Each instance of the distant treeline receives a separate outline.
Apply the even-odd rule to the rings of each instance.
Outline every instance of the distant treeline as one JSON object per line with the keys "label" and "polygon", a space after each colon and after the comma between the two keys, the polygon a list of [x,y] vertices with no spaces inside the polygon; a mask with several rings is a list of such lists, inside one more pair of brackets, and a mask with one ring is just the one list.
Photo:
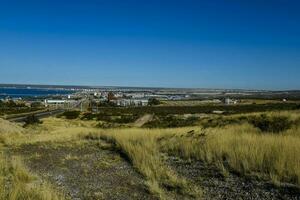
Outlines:
{"label": "distant treeline", "polygon": [[13,100],[5,101],[0,100],[0,108],[15,108],[22,107],[26,107],[25,104],[26,103],[15,103]]}
{"label": "distant treeline", "polygon": [[214,111],[222,111],[226,114],[242,113],[257,112],[269,111],[284,110],[293,110],[300,109],[300,103],[271,103],[269,104],[262,104],[240,105],[210,105],[188,106],[156,106],[134,107],[103,107],[99,108],[99,112],[105,114],[113,115],[134,114],[154,114],[158,115],[177,114],[186,114],[207,113],[211,113]]}
{"label": "distant treeline", "polygon": [[0,99],[0,115],[7,114],[17,114],[22,113],[35,111],[40,109],[36,107],[29,107],[24,104],[26,103],[17,103],[11,100],[9,101],[1,101]]}

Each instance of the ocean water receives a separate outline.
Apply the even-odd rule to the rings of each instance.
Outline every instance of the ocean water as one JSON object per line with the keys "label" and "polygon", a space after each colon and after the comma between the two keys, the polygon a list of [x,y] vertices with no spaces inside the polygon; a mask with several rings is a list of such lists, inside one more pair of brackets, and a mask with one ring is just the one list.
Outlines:
{"label": "ocean water", "polygon": [[26,97],[39,97],[43,96],[60,95],[67,95],[72,93],[75,91],[67,90],[49,89],[35,89],[13,88],[0,88],[0,99],[3,98],[9,97],[13,98]]}

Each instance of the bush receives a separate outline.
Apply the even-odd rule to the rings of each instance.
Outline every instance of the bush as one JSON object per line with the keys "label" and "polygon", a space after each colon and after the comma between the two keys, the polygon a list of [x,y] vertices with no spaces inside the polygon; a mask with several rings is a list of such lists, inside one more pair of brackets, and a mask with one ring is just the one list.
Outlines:
{"label": "bush", "polygon": [[83,120],[92,120],[96,117],[95,114],[88,112],[86,113],[84,113],[81,118]]}
{"label": "bush", "polygon": [[99,121],[102,121],[112,123],[118,123],[122,124],[131,123],[135,122],[139,117],[139,115],[137,114],[133,114],[121,115],[123,114],[117,115],[110,115],[107,113],[102,114],[102,113],[95,114],[88,112],[86,113],[84,113],[81,118],[83,120],[91,120],[95,119]]}
{"label": "bush", "polygon": [[126,123],[124,124],[128,123],[132,123],[136,121],[139,117],[138,115],[123,115],[119,118],[117,118],[113,120],[115,123]]}
{"label": "bush", "polygon": [[37,108],[42,107],[42,103],[40,102],[35,102],[31,103],[31,105],[32,108]]}
{"label": "bush", "polygon": [[42,123],[35,115],[31,115],[27,116],[24,122],[25,122],[24,127],[28,126],[29,125],[39,124]]}
{"label": "bush", "polygon": [[106,115],[98,114],[97,113],[96,118],[98,121],[113,122],[112,117],[110,115]]}
{"label": "bush", "polygon": [[97,106],[102,107],[116,107],[117,106],[114,102],[110,101],[105,101],[98,103]]}
{"label": "bush", "polygon": [[244,117],[233,118],[227,117],[218,117],[216,118],[204,119],[201,121],[201,125],[205,128],[209,128],[222,127],[233,124],[240,124],[246,121],[246,118]]}
{"label": "bush", "polygon": [[80,113],[80,111],[65,111],[62,115],[61,113],[61,117],[65,117],[67,119],[75,119],[79,117]]}
{"label": "bush", "polygon": [[186,118],[179,118],[175,116],[171,115],[167,115],[169,116],[155,116],[157,117],[153,120],[143,125],[143,127],[150,128],[165,128],[178,127],[193,126],[198,122],[198,118],[193,116]]}
{"label": "bush", "polygon": [[300,126],[300,118],[297,118],[293,123],[293,125],[297,127],[298,126]]}
{"label": "bush", "polygon": [[118,128],[122,127],[122,125],[113,123],[104,122],[100,122],[95,126],[98,128],[107,129],[114,128]]}
{"label": "bush", "polygon": [[[184,114],[207,113],[211,113],[214,111],[218,110],[228,114],[248,113],[255,112],[260,112],[282,110],[294,110],[299,109],[300,104],[294,103],[272,103],[268,104],[244,105],[243,104],[237,105],[210,105],[188,106],[154,106],[132,107],[102,107],[99,111],[100,113],[105,114],[107,113],[111,115],[137,114],[141,115],[146,114],[166,115],[173,114]],[[151,105],[151,101],[149,101],[149,105]]]}
{"label": "bush", "polygon": [[150,98],[148,102],[148,105],[152,106],[153,105],[159,105],[160,103],[160,101],[158,99],[154,98]]}
{"label": "bush", "polygon": [[292,121],[290,121],[288,117],[284,116],[273,116],[271,117],[264,114],[261,115],[257,117],[253,117],[248,121],[252,124],[259,129],[264,132],[269,132],[278,133],[286,130],[292,127]]}

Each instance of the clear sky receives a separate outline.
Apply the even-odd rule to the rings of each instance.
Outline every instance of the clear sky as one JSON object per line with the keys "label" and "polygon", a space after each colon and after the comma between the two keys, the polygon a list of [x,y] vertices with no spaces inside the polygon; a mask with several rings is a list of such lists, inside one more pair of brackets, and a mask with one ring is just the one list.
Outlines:
{"label": "clear sky", "polygon": [[169,0],[69,0],[25,0],[0,0],[0,83],[68,84],[74,85],[95,85],[169,87],[269,89],[300,89],[300,1],[294,0]]}

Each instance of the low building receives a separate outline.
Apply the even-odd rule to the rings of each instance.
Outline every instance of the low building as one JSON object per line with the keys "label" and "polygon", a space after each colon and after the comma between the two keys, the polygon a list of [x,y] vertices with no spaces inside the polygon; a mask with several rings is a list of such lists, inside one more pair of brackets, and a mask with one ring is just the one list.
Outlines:
{"label": "low building", "polygon": [[112,100],[112,102],[116,104],[118,106],[126,107],[133,106],[147,106],[148,104],[148,99],[115,99],[117,100]]}
{"label": "low building", "polygon": [[238,100],[231,99],[229,98],[225,98],[224,102],[226,105],[237,104],[238,102]]}
{"label": "low building", "polygon": [[69,108],[73,106],[76,106],[80,101],[75,100],[71,100],[57,99],[45,99],[44,102],[44,106],[47,107],[51,107],[55,106],[56,107],[60,107]]}
{"label": "low building", "polygon": [[147,106],[149,102],[148,99],[141,99],[139,100],[134,100],[134,103],[139,106]]}
{"label": "low building", "polygon": [[52,106],[55,105],[56,106],[63,105],[68,101],[66,100],[61,100],[49,99],[45,99],[44,102],[45,107],[48,107],[52,105]]}

